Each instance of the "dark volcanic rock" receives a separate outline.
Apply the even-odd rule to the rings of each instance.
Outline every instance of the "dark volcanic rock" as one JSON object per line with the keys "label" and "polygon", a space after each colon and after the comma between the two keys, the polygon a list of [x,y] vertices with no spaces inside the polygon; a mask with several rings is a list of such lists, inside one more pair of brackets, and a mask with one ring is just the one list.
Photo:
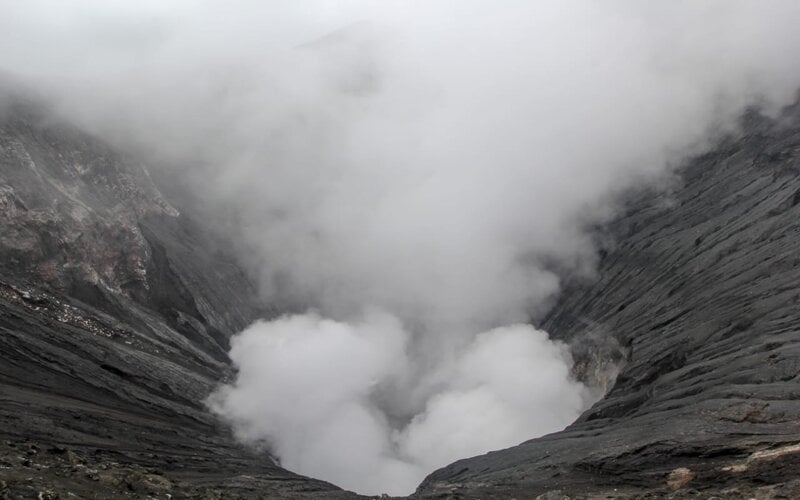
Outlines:
{"label": "dark volcanic rock", "polygon": [[566,495],[669,495],[716,494],[726,498],[744,496],[800,498],[800,482],[796,481],[800,460],[800,202],[800,112],[793,107],[776,121],[748,114],[743,139],[724,141],[717,149],[691,162],[682,172],[682,184],[668,194],[643,193],[630,201],[628,212],[608,227],[614,243],[604,250],[596,282],[570,285],[542,327],[563,340],[603,332],[614,336],[627,353],[627,360],[611,391],[566,430],[504,450],[457,462],[430,475],[418,490],[424,496],[449,495],[486,498],[529,497],[555,490]]}
{"label": "dark volcanic rock", "polygon": [[[6,110],[0,121],[0,391],[0,498],[105,498],[354,497],[331,485],[280,469],[269,455],[242,449],[204,407],[203,401],[217,383],[231,375],[226,353],[230,336],[260,314],[251,282],[226,252],[224,243],[164,197],[141,164],[27,104]],[[715,150],[691,162],[672,191],[633,194],[626,213],[609,226],[596,281],[571,283],[542,326],[554,336],[574,343],[581,375],[602,379],[611,363],[622,367],[610,392],[568,429],[504,450],[457,462],[428,476],[417,494],[449,498],[545,498],[694,496],[800,498],[800,306],[800,112],[792,107],[778,121],[748,114],[743,138],[724,141]]]}
{"label": "dark volcanic rock", "polygon": [[[15,498],[54,495],[104,498],[172,495],[217,498],[215,491],[223,491],[225,496],[318,496],[326,498],[347,495],[330,484],[301,477],[278,467],[267,454],[243,450],[206,410],[202,402],[218,382],[231,374],[226,354],[230,336],[258,315],[252,285],[214,237],[164,198],[142,165],[69,126],[48,120],[45,114],[29,103],[8,108],[0,120],[0,327],[0,443],[0,494]],[[60,453],[43,453],[54,446]]]}

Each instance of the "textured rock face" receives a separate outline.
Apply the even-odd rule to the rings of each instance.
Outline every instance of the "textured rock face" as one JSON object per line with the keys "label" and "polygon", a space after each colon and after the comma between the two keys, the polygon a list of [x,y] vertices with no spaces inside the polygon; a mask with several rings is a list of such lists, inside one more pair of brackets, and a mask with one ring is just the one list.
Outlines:
{"label": "textured rock face", "polygon": [[800,497],[800,483],[796,479],[800,464],[800,217],[800,111],[792,107],[777,122],[748,114],[744,139],[731,140],[692,162],[681,174],[681,182],[668,194],[643,193],[630,201],[628,212],[608,227],[613,241],[604,251],[596,282],[571,285],[543,325],[553,335],[564,339],[601,333],[613,334],[626,353],[626,362],[610,393],[565,431],[527,442],[516,447],[457,462],[430,475],[419,489],[421,495],[451,494],[464,497],[501,498],[517,495],[528,497],[555,491],[569,495],[596,494],[620,495],[713,493],[728,497],[742,495]]}
{"label": "textured rock face", "polygon": [[[225,353],[229,337],[259,314],[250,282],[225,251],[225,245],[163,197],[143,166],[69,126],[48,120],[28,104],[5,113],[0,120],[0,386],[0,498],[110,497],[351,497],[331,485],[296,475],[277,467],[269,456],[242,449],[203,407],[203,398],[231,373]],[[630,199],[628,212],[610,225],[596,281],[572,283],[542,326],[559,338],[574,341],[582,375],[605,378],[607,361],[623,359],[622,369],[609,393],[567,430],[484,456],[461,460],[430,475],[417,491],[420,496],[503,498],[663,495],[717,494],[724,497],[781,495],[800,498],[800,378],[800,110],[791,109],[777,122],[749,115],[744,139],[729,141],[690,164],[669,193],[640,193]]]}
{"label": "textured rock face", "polygon": [[31,497],[72,493],[81,497],[214,495],[221,488],[229,494],[332,497],[343,493],[329,484],[295,475],[276,466],[270,456],[241,449],[205,409],[202,400],[230,373],[226,354],[229,337],[257,316],[252,285],[224,251],[225,246],[164,199],[142,165],[64,124],[50,122],[30,104],[14,106],[0,118],[0,317],[0,476],[0,496]]}

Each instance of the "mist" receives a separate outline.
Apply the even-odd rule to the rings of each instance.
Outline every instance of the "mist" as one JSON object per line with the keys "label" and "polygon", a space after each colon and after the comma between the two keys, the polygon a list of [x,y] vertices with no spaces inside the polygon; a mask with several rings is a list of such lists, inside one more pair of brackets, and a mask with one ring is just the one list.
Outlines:
{"label": "mist", "polygon": [[298,315],[252,325],[235,339],[230,355],[239,368],[236,384],[222,388],[212,399],[213,408],[234,422],[241,439],[249,443],[266,440],[286,467],[320,477],[335,478],[339,483],[364,491],[411,492],[421,478],[436,467],[501,446],[514,445],[532,434],[558,430],[577,416],[584,403],[583,387],[570,379],[568,349],[527,325],[511,325],[480,334],[455,363],[439,367],[442,384],[420,413],[403,428],[397,430],[381,402],[381,396],[397,397],[398,389],[390,386],[409,376],[409,367],[415,362],[406,354],[409,336],[395,317],[373,310],[363,318],[348,324],[322,318],[316,314]]}
{"label": "mist", "polygon": [[800,44],[800,5],[795,2],[679,1],[662,2],[514,1],[433,1],[187,2],[4,2],[0,30],[0,70],[9,78],[50,101],[57,113],[175,176],[203,204],[207,225],[228,236],[232,248],[254,273],[264,302],[284,314],[257,322],[233,338],[230,354],[238,377],[209,397],[209,408],[231,424],[240,441],[269,449],[286,468],[365,493],[409,494],[427,473],[456,459],[507,446],[566,427],[593,401],[594,390],[573,379],[569,347],[531,326],[557,297],[563,274],[591,275],[596,257],[589,228],[614,216],[618,194],[638,185],[667,185],[674,168],[724,133],[736,133],[736,118],[750,105],[770,113],[793,101],[800,78],[800,66],[791,64]]}

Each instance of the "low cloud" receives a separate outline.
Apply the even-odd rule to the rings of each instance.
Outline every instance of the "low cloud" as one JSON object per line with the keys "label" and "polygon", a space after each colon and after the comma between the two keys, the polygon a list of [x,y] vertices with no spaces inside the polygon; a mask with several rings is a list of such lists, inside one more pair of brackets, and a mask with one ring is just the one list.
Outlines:
{"label": "low cloud", "polygon": [[287,467],[365,492],[407,492],[425,472],[451,459],[511,444],[567,425],[586,404],[584,388],[570,380],[571,361],[562,346],[524,324],[542,314],[559,291],[559,272],[591,273],[595,251],[584,227],[613,217],[615,195],[632,186],[656,182],[720,133],[735,131],[735,119],[747,105],[759,105],[769,112],[794,99],[800,67],[791,63],[800,46],[800,4],[793,1],[673,1],[656,3],[568,1],[247,2],[83,2],[32,1],[5,5],[0,23],[0,70],[51,101],[59,114],[161,167],[198,200],[206,225],[224,235],[260,283],[263,300],[284,312],[318,311],[257,323],[235,338],[231,356],[239,371],[237,380],[212,397],[215,410],[231,421],[242,441],[268,444]]}

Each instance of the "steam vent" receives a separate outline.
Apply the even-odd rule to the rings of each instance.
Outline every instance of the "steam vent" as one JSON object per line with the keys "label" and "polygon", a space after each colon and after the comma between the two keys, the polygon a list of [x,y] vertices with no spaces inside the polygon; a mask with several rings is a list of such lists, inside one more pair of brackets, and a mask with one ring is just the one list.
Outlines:
{"label": "steam vent", "polygon": [[0,499],[356,499],[800,499],[800,64],[800,5],[795,2],[455,2],[255,2],[63,2],[38,0],[3,6],[0,27]]}

